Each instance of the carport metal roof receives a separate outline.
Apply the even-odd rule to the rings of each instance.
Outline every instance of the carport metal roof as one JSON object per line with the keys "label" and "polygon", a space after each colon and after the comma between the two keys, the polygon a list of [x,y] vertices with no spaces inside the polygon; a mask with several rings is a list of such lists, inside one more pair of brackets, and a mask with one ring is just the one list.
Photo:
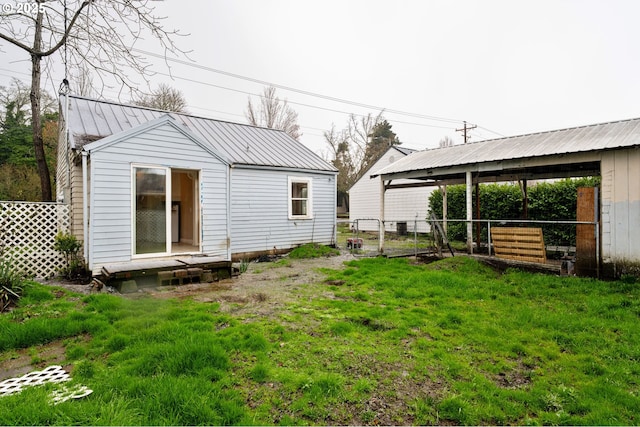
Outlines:
{"label": "carport metal roof", "polygon": [[372,175],[372,178],[381,176],[384,181],[406,178],[421,180],[425,183],[391,186],[396,187],[465,183],[465,172],[472,171],[474,182],[490,182],[509,181],[521,179],[539,179],[599,175],[600,171],[599,160],[601,151],[640,146],[640,118],[632,119],[508,137],[443,148],[427,150],[413,153],[397,161]]}

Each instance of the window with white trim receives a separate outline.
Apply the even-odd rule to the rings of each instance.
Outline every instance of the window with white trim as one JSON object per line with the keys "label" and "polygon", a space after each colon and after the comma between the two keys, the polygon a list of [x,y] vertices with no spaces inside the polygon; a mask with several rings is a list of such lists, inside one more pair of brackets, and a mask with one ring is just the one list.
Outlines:
{"label": "window with white trim", "polygon": [[313,217],[312,190],[312,178],[290,177],[288,181],[289,185],[288,195],[289,199],[289,219],[309,219]]}

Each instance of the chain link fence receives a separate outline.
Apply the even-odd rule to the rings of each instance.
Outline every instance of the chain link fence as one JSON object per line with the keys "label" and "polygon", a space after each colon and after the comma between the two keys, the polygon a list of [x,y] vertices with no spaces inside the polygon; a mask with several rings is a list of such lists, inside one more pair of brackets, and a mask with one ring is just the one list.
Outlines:
{"label": "chain link fence", "polygon": [[[499,220],[469,220],[450,219],[446,221],[439,219],[421,220],[415,219],[383,221],[371,218],[338,221],[338,243],[340,247],[349,250],[356,256],[455,256],[455,253],[468,253],[467,228],[471,223],[472,235],[472,253],[514,260],[562,265],[570,275],[578,257],[588,258],[594,269],[598,269],[599,249],[599,226],[598,222],[574,221]],[[587,254],[579,254],[579,246],[586,246],[591,252]],[[582,244],[576,243],[582,237]]]}
{"label": "chain link fence", "polygon": [[338,221],[338,244],[341,248],[350,250],[355,256],[376,256],[382,254],[386,256],[405,256],[431,254],[436,251],[435,241],[431,232],[431,224],[424,219],[418,220],[417,218],[388,220],[383,222],[373,218],[360,218],[362,219]]}

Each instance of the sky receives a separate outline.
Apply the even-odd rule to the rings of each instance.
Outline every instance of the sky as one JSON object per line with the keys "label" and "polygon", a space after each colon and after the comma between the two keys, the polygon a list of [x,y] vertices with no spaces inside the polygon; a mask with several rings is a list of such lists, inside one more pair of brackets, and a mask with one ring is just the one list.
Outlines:
{"label": "sky", "polygon": [[[276,93],[297,112],[302,134],[301,142],[325,157],[329,154],[322,134],[333,126],[338,130],[345,128],[350,114],[362,115],[383,113],[404,147],[421,150],[435,148],[446,135],[458,144],[463,142],[462,132],[456,131],[468,123],[471,142],[501,137],[640,117],[640,24],[640,2],[633,0],[529,0],[385,0],[168,0],[151,2],[158,15],[165,16],[164,26],[188,34],[174,39],[179,47],[191,53],[176,63],[149,56],[158,72],[150,84],[167,83],[183,92],[191,114],[246,124],[245,112],[249,97],[256,103],[266,84],[276,85]],[[30,70],[26,54],[0,41],[0,85],[7,85],[12,77],[28,80]],[[150,37],[135,44],[141,50],[161,55],[162,50]],[[47,79],[46,89],[55,94],[63,75],[55,71]],[[103,96],[118,101],[118,92],[104,90]]]}

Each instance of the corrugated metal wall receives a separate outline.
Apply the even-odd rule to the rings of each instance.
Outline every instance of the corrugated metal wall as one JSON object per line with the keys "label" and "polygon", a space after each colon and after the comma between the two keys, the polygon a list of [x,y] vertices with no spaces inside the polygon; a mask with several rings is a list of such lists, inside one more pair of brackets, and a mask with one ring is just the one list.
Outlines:
{"label": "corrugated metal wall", "polygon": [[601,166],[602,174],[602,257],[604,263],[618,264],[617,271],[621,268],[622,264],[631,262],[640,265],[640,150],[635,149],[610,151],[603,153]]}

